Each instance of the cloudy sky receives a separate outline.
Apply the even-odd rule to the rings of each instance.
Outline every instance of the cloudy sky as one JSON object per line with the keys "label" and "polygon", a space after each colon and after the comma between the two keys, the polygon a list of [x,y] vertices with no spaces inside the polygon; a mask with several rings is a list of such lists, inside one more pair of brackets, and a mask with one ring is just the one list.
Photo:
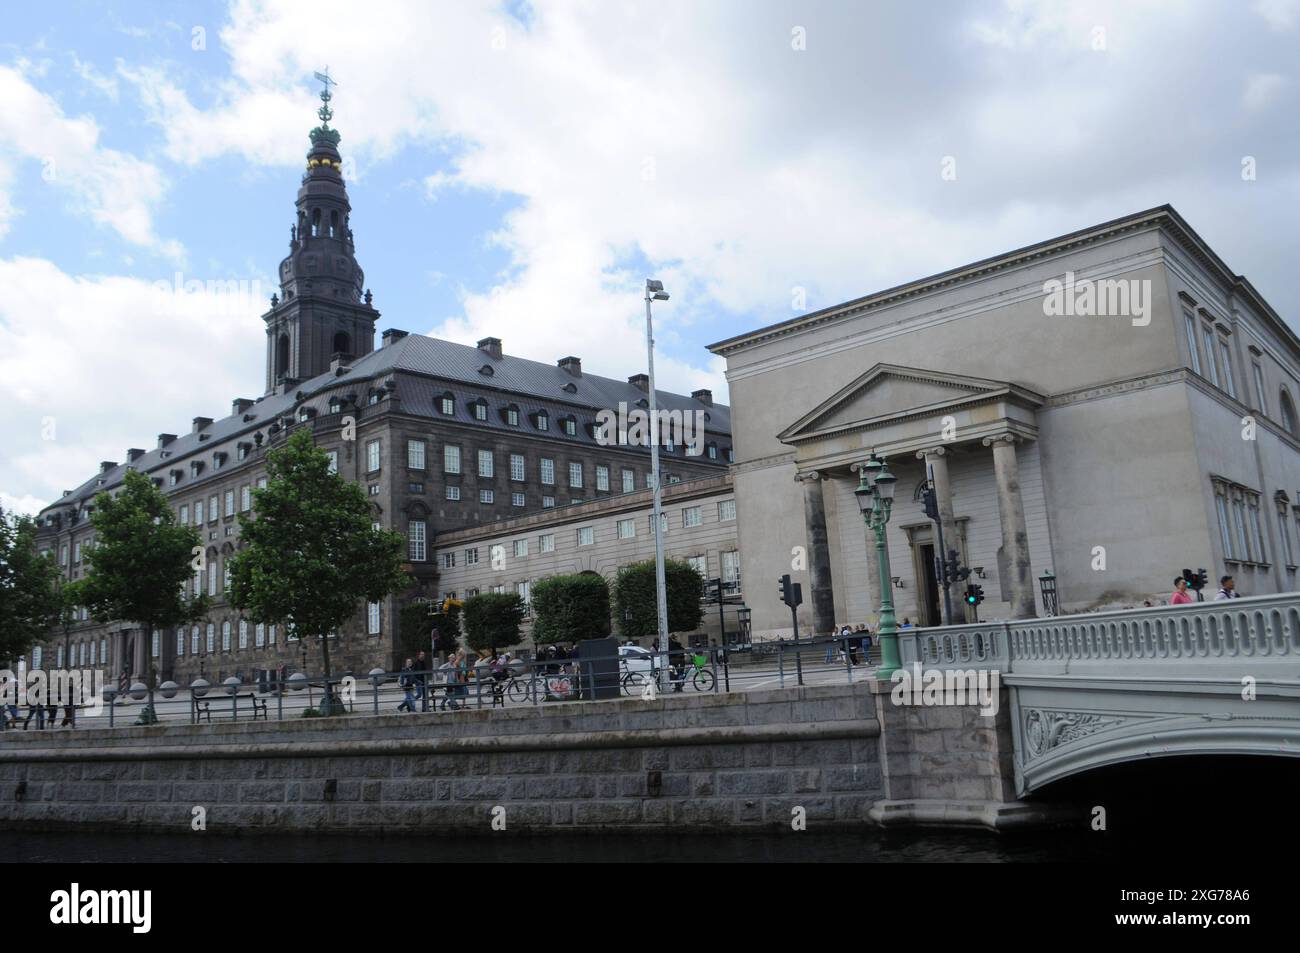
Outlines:
{"label": "cloudy sky", "polygon": [[[674,295],[657,313],[660,386],[683,391],[706,385],[725,396],[722,366],[703,346],[737,332],[1168,201],[1295,326],[1300,320],[1300,288],[1294,281],[1300,178],[1300,0],[1055,3],[720,0],[548,2],[268,0],[157,5],[55,2],[10,7],[0,42],[0,436],[0,507],[33,511],[162,431],[184,432],[192,416],[224,416],[233,397],[263,392],[263,312],[287,238],[318,87],[310,76],[327,65],[337,81],[334,125],[341,130],[359,259],[383,317],[379,324],[469,342],[495,334],[509,352],[544,361],[576,353],[593,372],[620,377],[643,370],[641,280],[657,274]],[[246,293],[159,294],[193,281],[242,282]],[[1242,179],[1243,159],[1253,157],[1255,179]]]}

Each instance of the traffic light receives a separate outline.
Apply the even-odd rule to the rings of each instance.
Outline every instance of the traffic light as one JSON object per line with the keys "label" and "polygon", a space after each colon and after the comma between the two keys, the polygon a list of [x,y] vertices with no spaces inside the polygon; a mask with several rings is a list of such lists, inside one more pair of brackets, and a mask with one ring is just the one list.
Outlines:
{"label": "traffic light", "polygon": [[980,605],[984,600],[983,587],[978,584],[969,584],[965,591],[965,601],[967,605],[974,607]]}
{"label": "traffic light", "polygon": [[929,485],[923,489],[922,493],[923,509],[928,518],[934,521],[938,522],[940,518],[937,506],[937,500],[934,488]]}
{"label": "traffic light", "polygon": [[779,577],[779,593],[782,602],[793,609],[802,603],[801,585],[792,581],[789,573]]}

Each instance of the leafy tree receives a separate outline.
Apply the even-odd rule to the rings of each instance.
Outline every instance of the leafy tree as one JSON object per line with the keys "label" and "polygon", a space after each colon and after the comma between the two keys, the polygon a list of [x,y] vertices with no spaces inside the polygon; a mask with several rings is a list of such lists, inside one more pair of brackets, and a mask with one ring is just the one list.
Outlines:
{"label": "leafy tree", "polygon": [[557,576],[539,581],[532,588],[532,603],[535,619],[533,629],[533,639],[540,643],[599,638],[610,634],[610,605],[608,584],[602,576],[589,573]]}
{"label": "leafy tree", "polygon": [[476,651],[514,645],[519,641],[519,627],[525,616],[526,607],[522,598],[516,593],[484,593],[465,599],[463,605],[463,621],[468,645]]}
{"label": "leafy tree", "polygon": [[24,654],[57,623],[62,611],[61,574],[53,556],[39,556],[36,546],[36,524],[28,516],[7,514],[0,509],[0,660],[9,660]]}
{"label": "leafy tree", "polygon": [[[89,567],[85,577],[64,587],[68,605],[84,605],[97,622],[120,620],[137,623],[143,630],[146,647],[152,644],[155,629],[179,626],[202,618],[209,610],[209,599],[199,594],[186,598],[183,585],[193,572],[191,561],[202,542],[195,528],[179,524],[164,494],[142,473],[128,469],[117,497],[103,491],[95,499],[91,520],[95,543],[82,554]],[[139,724],[154,724],[153,692],[157,669],[149,651],[149,704],[140,716]]]}
{"label": "leafy tree", "polygon": [[314,444],[311,432],[303,428],[292,435],[283,447],[267,453],[268,486],[253,492],[253,514],[240,516],[242,548],[230,561],[232,604],[261,623],[286,625],[286,630],[303,638],[318,637],[327,687],[323,709],[333,710],[328,636],[355,614],[363,600],[374,603],[410,584],[403,570],[404,540],[398,532],[373,529],[370,506],[360,486],[330,471],[329,457]]}
{"label": "leafy tree", "polygon": [[[620,568],[614,583],[615,619],[624,638],[637,639],[658,634],[655,561],[649,560]],[[668,632],[688,632],[699,627],[703,615],[700,603],[705,582],[696,569],[686,561],[665,559],[665,571]]]}

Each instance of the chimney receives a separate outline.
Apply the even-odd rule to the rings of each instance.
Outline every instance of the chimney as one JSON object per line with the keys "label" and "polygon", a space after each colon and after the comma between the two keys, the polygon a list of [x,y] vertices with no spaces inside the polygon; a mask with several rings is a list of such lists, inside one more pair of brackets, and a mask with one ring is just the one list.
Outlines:
{"label": "chimney", "polygon": [[211,425],[213,421],[212,418],[202,417],[195,417],[192,421],[192,433],[196,433]]}
{"label": "chimney", "polygon": [[629,377],[628,382],[643,391],[648,392],[649,384],[649,379],[647,374],[637,374]]}
{"label": "chimney", "polygon": [[160,449],[166,446],[176,440],[176,435],[168,433],[160,433],[158,436],[158,448]]}
{"label": "chimney", "polygon": [[494,359],[498,360],[502,358],[502,343],[500,339],[495,337],[487,337],[477,342],[477,347]]}
{"label": "chimney", "polygon": [[710,389],[701,389],[692,392],[691,397],[695,400],[707,406],[712,406],[712,394]]}
{"label": "chimney", "polygon": [[569,356],[559,359],[558,364],[559,367],[575,377],[582,377],[581,363],[581,359],[574,356]]}
{"label": "chimney", "polygon": [[145,450],[137,448],[132,448],[127,450],[126,454],[128,463],[133,462],[145,454]]}
{"label": "chimney", "polygon": [[237,398],[233,400],[231,414],[233,416],[240,415],[249,409],[254,404],[254,400],[243,398]]}
{"label": "chimney", "polygon": [[115,468],[118,464],[112,461],[102,461],[100,464],[100,473],[103,474]]}
{"label": "chimney", "polygon": [[409,335],[407,331],[391,328],[382,332],[381,342],[381,347],[386,347]]}

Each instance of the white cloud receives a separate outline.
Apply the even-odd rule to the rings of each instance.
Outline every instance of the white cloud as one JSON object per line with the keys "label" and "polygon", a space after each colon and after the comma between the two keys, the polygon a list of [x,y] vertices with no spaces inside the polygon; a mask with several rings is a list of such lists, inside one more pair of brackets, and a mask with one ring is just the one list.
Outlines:
{"label": "white cloud", "polygon": [[53,501],[62,489],[76,487],[92,476],[97,460],[122,461],[127,447],[152,448],[151,434],[180,431],[193,416],[223,417],[235,395],[260,396],[264,382],[258,377],[264,329],[257,315],[264,305],[260,294],[231,306],[228,298],[207,291],[168,298],[164,309],[151,282],[115,276],[79,277],[66,274],[50,261],[36,258],[0,259],[0,395],[6,410],[0,423],[0,440],[7,450],[0,462],[0,498]]}
{"label": "white cloud", "polygon": [[1263,18],[1271,29],[1279,32],[1291,30],[1300,22],[1300,0],[1256,0],[1251,9],[1258,15]]}
{"label": "white cloud", "polygon": [[1287,84],[1287,79],[1282,75],[1275,73],[1253,73],[1248,78],[1242,101],[1243,106],[1248,110],[1257,111],[1265,109],[1275,101],[1279,93]]}
{"label": "white cloud", "polygon": [[157,167],[134,156],[99,145],[100,129],[92,117],[67,117],[56,101],[33,86],[19,69],[0,67],[0,155],[35,160],[40,166],[38,182],[63,192],[76,212],[83,213],[96,223],[110,228],[131,243],[148,247],[176,259],[183,253],[179,242],[159,239],[153,228],[153,210],[165,193],[166,183]]}

